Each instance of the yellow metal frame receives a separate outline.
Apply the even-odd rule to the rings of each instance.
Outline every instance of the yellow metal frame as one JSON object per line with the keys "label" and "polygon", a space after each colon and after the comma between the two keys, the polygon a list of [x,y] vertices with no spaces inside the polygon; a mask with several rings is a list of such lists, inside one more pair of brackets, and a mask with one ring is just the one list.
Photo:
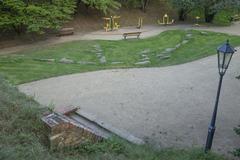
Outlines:
{"label": "yellow metal frame", "polygon": [[139,17],[138,22],[137,28],[140,29],[142,28],[143,24],[143,18],[141,17]]}
{"label": "yellow metal frame", "polygon": [[165,14],[162,19],[162,23],[159,19],[158,22],[158,24],[163,25],[170,25],[174,23],[175,22],[173,18],[170,22],[170,19],[168,15],[169,14]]}
{"label": "yellow metal frame", "polygon": [[112,16],[108,17],[103,17],[104,21],[104,27],[103,27],[106,32],[110,31],[117,30],[120,28],[120,21],[119,23],[120,16]]}

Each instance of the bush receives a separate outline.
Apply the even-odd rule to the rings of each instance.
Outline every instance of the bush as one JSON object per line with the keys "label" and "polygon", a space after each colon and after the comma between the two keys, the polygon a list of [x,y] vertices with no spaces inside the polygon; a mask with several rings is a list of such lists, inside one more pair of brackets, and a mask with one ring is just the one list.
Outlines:
{"label": "bush", "polygon": [[82,0],[83,4],[84,3],[88,6],[96,9],[104,13],[105,15],[108,14],[115,13],[113,12],[121,7],[121,5],[118,1],[112,0]]}
{"label": "bush", "polygon": [[231,25],[231,20],[232,12],[226,11],[225,10],[218,12],[215,16],[213,22],[213,24],[221,26],[227,26]]}
{"label": "bush", "polygon": [[9,30],[15,30],[18,34],[22,33],[26,31],[31,32],[43,33],[45,29],[56,29],[60,28],[62,24],[71,18],[71,14],[74,12],[75,4],[75,0],[67,0],[69,1],[61,0],[53,0],[50,2],[43,1],[35,2],[29,1],[25,2],[21,0],[5,0],[0,2],[0,29]]}
{"label": "bush", "polygon": [[[240,148],[238,149],[237,149],[233,152],[234,156],[239,157],[240,157]],[[238,127],[234,129],[235,133],[240,136],[240,124]]]}

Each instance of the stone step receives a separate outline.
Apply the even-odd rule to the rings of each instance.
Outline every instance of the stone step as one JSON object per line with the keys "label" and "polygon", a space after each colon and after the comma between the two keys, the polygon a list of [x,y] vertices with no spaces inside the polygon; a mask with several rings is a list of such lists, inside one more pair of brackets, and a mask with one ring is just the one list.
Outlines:
{"label": "stone step", "polygon": [[108,138],[114,135],[124,139],[132,143],[137,144],[144,144],[144,141],[138,138],[123,130],[118,129],[96,118],[96,116],[90,114],[78,109],[78,110],[69,115],[68,114],[69,118],[73,119],[78,122],[92,130],[93,132],[97,133],[101,136],[105,138]]}
{"label": "stone step", "polygon": [[95,133],[100,136],[104,138],[108,138],[111,137],[111,133],[107,130],[101,126],[91,121],[85,117],[78,114],[79,113],[74,112],[70,114],[69,113],[68,117],[73,120],[77,123],[79,123],[85,127],[89,129],[94,133]]}

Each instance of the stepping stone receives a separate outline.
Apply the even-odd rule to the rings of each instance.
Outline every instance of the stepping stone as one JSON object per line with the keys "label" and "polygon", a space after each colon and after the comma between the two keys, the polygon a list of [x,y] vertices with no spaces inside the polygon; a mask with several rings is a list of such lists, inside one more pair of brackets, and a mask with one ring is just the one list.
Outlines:
{"label": "stepping stone", "polygon": [[141,61],[143,62],[138,62],[134,64],[136,65],[142,65],[149,64],[151,62],[149,61]]}
{"label": "stepping stone", "polygon": [[171,57],[171,55],[162,54],[158,54],[157,57],[161,59],[167,59]]}
{"label": "stepping stone", "polygon": [[55,59],[34,59],[35,61],[48,62],[55,62]]}
{"label": "stepping stone", "polygon": [[151,59],[149,57],[145,57],[145,58],[140,59],[140,61],[146,61]]}
{"label": "stepping stone", "polygon": [[162,50],[161,54],[169,54],[171,52],[163,51]]}
{"label": "stepping stone", "polygon": [[114,65],[119,64],[123,64],[123,62],[113,62],[110,64],[116,64]]}
{"label": "stepping stone", "polygon": [[150,53],[151,50],[150,49],[146,49],[142,51],[141,50],[140,54],[145,54]]}
{"label": "stepping stone", "polygon": [[107,62],[106,57],[104,56],[102,56],[99,60],[101,64],[103,64]]}
{"label": "stepping stone", "polygon": [[103,51],[100,45],[94,45],[94,47],[95,51],[100,52],[102,52]]}
{"label": "stepping stone", "polygon": [[204,31],[200,32],[202,35],[208,35],[208,32],[205,32]]}
{"label": "stepping stone", "polygon": [[80,61],[76,63],[83,65],[89,65],[87,64],[93,65],[97,63],[94,62],[82,61]]}
{"label": "stepping stone", "polygon": [[162,60],[169,59],[171,56],[170,55],[167,55],[159,57],[161,61]]}
{"label": "stepping stone", "polygon": [[177,48],[181,47],[181,44],[180,43],[176,45],[175,48]]}
{"label": "stepping stone", "polygon": [[159,54],[155,56],[159,58],[160,57],[166,56],[165,55],[165,54]]}
{"label": "stepping stone", "polygon": [[186,37],[191,38],[192,36],[192,34],[190,33],[186,35]]}
{"label": "stepping stone", "polygon": [[66,64],[73,64],[75,62],[73,60],[65,58],[63,58],[58,62]]}
{"label": "stepping stone", "polygon": [[165,51],[167,52],[171,52],[177,49],[175,48],[166,48]]}
{"label": "stepping stone", "polygon": [[102,53],[96,53],[97,57],[100,58],[103,56]]}
{"label": "stepping stone", "polygon": [[183,39],[182,44],[185,44],[189,42],[189,40],[184,40]]}
{"label": "stepping stone", "polygon": [[102,47],[98,44],[97,44],[92,47],[96,48],[100,48]]}

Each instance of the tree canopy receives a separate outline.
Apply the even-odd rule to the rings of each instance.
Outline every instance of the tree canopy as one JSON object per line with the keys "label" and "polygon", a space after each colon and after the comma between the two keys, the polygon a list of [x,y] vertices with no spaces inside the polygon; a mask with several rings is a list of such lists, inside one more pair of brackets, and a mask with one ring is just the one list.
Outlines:
{"label": "tree canopy", "polygon": [[101,11],[105,14],[113,12],[115,10],[120,8],[121,7],[121,3],[118,2],[114,0],[82,0],[82,2],[86,5]]}
{"label": "tree canopy", "polygon": [[171,2],[173,6],[174,7],[176,8],[179,15],[179,20],[184,21],[186,18],[188,14],[189,13],[195,8],[196,4],[196,0],[171,0]]}
{"label": "tree canopy", "polygon": [[212,22],[215,16],[218,12],[223,10],[226,9],[239,9],[240,7],[240,1],[238,0],[171,0],[171,4],[176,8],[178,9],[179,16],[179,20],[185,20],[188,13],[194,9],[200,9],[204,12],[205,20],[205,21],[209,23]]}
{"label": "tree canopy", "polygon": [[[71,19],[72,15],[75,11],[75,8],[79,5],[84,5],[88,7],[93,8],[102,12],[105,14],[108,14],[120,8],[122,4],[128,7],[140,8],[143,12],[147,12],[147,7],[151,1],[149,0],[0,0],[0,30],[13,30],[18,33],[27,32],[32,32],[43,33],[47,29],[57,29],[61,27],[65,22]],[[228,9],[235,9],[240,10],[240,0],[168,0],[179,15],[179,20],[185,20],[187,16],[192,10],[197,9],[201,10],[204,14],[206,22],[212,22],[214,18],[220,11]]]}
{"label": "tree canopy", "polygon": [[63,23],[71,19],[71,15],[74,11],[75,5],[75,0],[71,0],[65,1],[66,0],[35,1],[11,0],[0,1],[0,28],[6,30],[12,29],[18,33],[26,32],[35,32],[42,33],[46,29],[55,29],[60,28]]}

